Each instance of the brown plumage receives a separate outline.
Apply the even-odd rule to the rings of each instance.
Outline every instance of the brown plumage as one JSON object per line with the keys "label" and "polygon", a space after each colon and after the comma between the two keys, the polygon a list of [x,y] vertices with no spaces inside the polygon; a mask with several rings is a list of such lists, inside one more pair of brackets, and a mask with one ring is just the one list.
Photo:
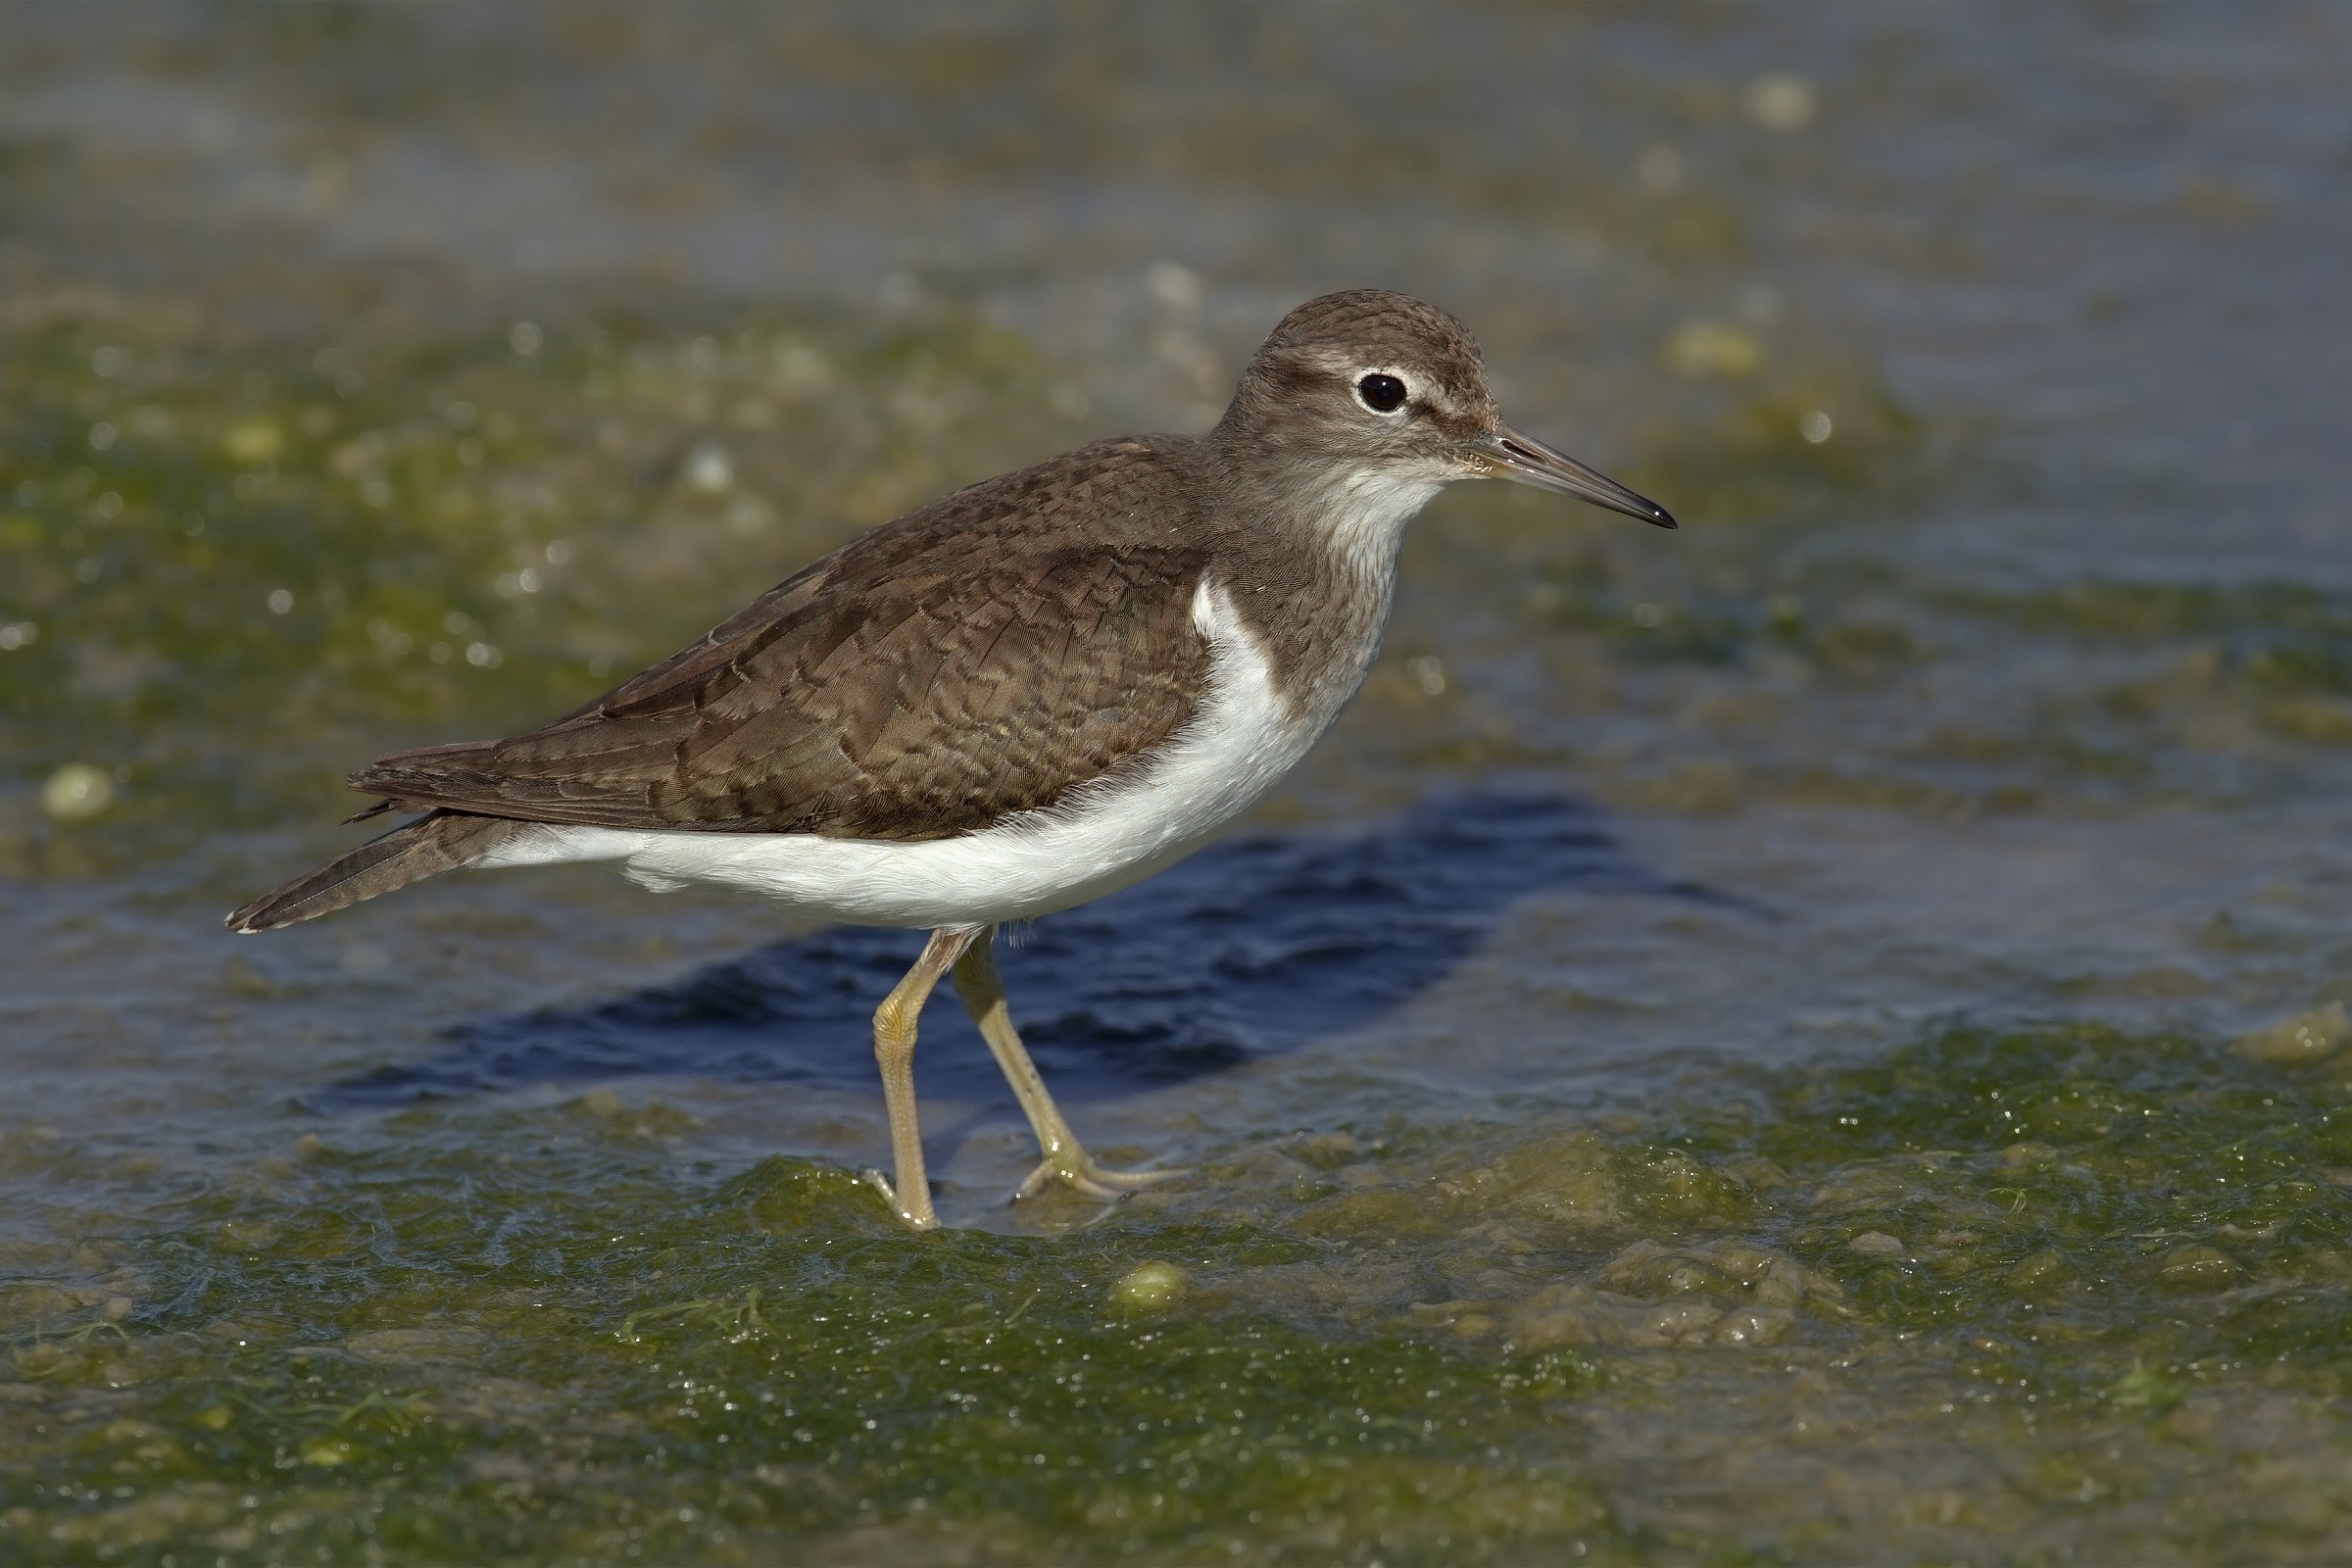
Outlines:
{"label": "brown plumage", "polygon": [[472,864],[519,825],[502,818],[434,811],[396,828],[239,908],[226,919],[231,932],[258,932],[314,918],[433,875]]}
{"label": "brown plumage", "polygon": [[[1183,467],[1150,440],[1104,442],[946,497],[876,529],[800,571],[692,646],[557,723],[514,739],[395,753],[353,775],[352,786],[412,809],[438,808],[547,822],[920,841],[975,830],[1010,812],[1038,808],[1159,743],[1189,715],[1204,647],[1189,624],[1190,601],[1206,563]],[[1075,538],[1065,523],[1073,507],[1111,523]]]}

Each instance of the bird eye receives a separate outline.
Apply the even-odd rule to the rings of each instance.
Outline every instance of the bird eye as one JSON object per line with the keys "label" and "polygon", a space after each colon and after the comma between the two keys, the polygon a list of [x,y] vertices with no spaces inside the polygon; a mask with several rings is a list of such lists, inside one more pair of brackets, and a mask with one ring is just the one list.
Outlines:
{"label": "bird eye", "polygon": [[1377,372],[1363,376],[1356,386],[1357,394],[1364,405],[1375,412],[1386,414],[1393,413],[1402,406],[1407,396],[1407,387],[1403,380],[1392,374]]}

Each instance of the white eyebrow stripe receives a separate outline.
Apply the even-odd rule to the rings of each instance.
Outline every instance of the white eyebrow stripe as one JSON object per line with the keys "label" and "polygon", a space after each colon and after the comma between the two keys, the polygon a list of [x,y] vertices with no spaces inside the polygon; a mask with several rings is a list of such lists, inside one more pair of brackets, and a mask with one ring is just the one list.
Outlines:
{"label": "white eyebrow stripe", "polygon": [[1364,367],[1354,373],[1358,381],[1371,374],[1389,374],[1402,380],[1407,388],[1408,402],[1418,400],[1427,403],[1445,413],[1458,415],[1465,412],[1448,390],[1440,383],[1393,365]]}
{"label": "white eyebrow stripe", "polygon": [[1377,373],[1392,374],[1404,381],[1408,389],[1408,400],[1419,400],[1446,414],[1466,416],[1477,412],[1457,400],[1449,389],[1425,374],[1392,363],[1361,364],[1346,357],[1343,352],[1321,349],[1307,352],[1302,358],[1317,368],[1346,379],[1351,390],[1364,376]]}

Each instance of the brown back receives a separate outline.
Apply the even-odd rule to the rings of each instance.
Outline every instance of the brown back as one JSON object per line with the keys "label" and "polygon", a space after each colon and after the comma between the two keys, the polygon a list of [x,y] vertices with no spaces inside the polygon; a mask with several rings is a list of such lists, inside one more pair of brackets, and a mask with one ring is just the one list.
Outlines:
{"label": "brown back", "polygon": [[439,808],[529,820],[628,828],[776,832],[912,841],[973,831],[1009,812],[1047,807],[1160,744],[1190,716],[1208,648],[1190,621],[1194,595],[1209,558],[1182,439],[1142,437],[1098,444],[955,493],[868,533],[795,574],[695,644],[558,722],[517,738],[393,754],[354,775],[351,786],[409,809]]}

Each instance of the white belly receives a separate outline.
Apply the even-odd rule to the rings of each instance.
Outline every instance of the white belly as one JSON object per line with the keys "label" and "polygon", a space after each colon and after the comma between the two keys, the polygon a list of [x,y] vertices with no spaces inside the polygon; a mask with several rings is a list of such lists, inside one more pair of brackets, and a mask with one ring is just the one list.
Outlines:
{"label": "white belly", "polygon": [[1189,854],[1254,804],[1303,756],[1333,714],[1291,714],[1274,689],[1267,661],[1243,629],[1224,591],[1203,581],[1196,596],[1193,620],[1213,648],[1207,693],[1190,721],[1147,760],[1125,774],[1090,785],[1049,808],[1018,814],[982,831],[952,839],[907,843],[786,835],[542,825],[489,854],[479,868],[576,861],[615,861],[626,876],[658,892],[698,884],[726,888],[836,922],[919,927],[981,925],[1031,917],[1066,908],[1139,881]]}

